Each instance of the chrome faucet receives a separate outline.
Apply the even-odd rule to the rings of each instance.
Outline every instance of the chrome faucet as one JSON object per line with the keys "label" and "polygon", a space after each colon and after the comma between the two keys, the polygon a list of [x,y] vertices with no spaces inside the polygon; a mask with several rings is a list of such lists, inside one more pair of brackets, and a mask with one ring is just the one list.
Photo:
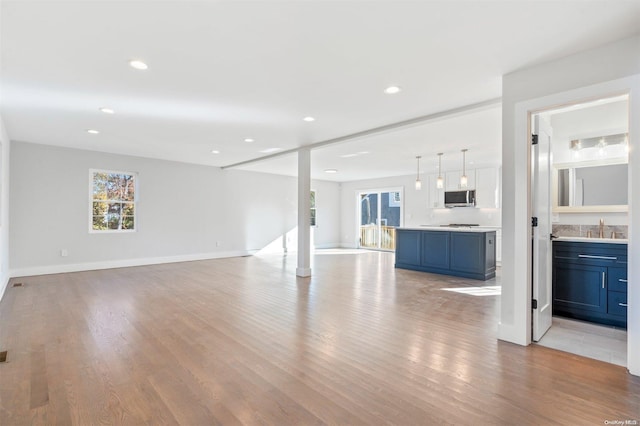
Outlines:
{"label": "chrome faucet", "polygon": [[599,238],[604,238],[604,219],[601,218],[599,222]]}

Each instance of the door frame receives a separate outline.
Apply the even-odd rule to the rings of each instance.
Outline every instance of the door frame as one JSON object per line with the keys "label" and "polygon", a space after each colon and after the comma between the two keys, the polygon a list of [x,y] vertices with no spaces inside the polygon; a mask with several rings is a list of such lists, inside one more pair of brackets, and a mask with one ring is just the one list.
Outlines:
{"label": "door frame", "polygon": [[[499,339],[525,345],[531,344],[531,296],[532,292],[531,269],[531,228],[530,224],[531,210],[530,200],[532,195],[528,193],[515,202],[514,220],[511,224],[513,235],[509,236],[515,242],[512,268],[517,272],[512,289],[508,292],[503,291],[501,320],[499,326]],[[516,148],[515,155],[525,161],[530,168],[531,161],[528,141],[531,130],[528,116],[532,114],[577,103],[624,94],[629,95],[630,102],[629,117],[637,117],[640,110],[640,96],[638,96],[638,84],[640,73],[634,75],[514,103],[514,133],[511,137]],[[633,150],[640,148],[640,120],[629,119],[629,168],[631,177],[633,166],[637,161]],[[631,355],[636,346],[640,347],[640,323],[636,325],[632,320],[640,314],[629,312],[630,323],[627,330],[628,350]],[[530,170],[522,169],[514,175],[516,182],[524,180],[530,193]],[[629,185],[629,224],[632,225],[635,213],[633,203],[635,190]],[[634,242],[633,237],[635,233],[630,226],[629,241],[629,256],[633,256],[638,250],[637,246],[640,242]],[[640,267],[629,264],[630,280],[640,275]],[[628,367],[632,374],[638,374],[640,370],[640,363],[628,362]],[[636,301],[638,297],[634,290],[629,292],[629,301]]]}
{"label": "door frame", "polygon": [[[400,204],[400,227],[404,226],[405,199],[404,188],[403,186],[396,187],[387,187],[355,190],[355,203],[356,207],[355,212],[355,247],[359,249],[389,251],[379,248],[360,247],[360,231],[361,207],[360,198],[362,194],[376,193],[380,194],[384,192],[400,192],[401,199]],[[381,205],[379,202],[378,206],[379,210]]]}

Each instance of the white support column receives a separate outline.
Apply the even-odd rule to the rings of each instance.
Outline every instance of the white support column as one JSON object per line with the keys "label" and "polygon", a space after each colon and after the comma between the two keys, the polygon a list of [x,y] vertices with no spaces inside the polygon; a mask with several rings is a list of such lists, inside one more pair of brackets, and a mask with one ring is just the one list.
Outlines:
{"label": "white support column", "polygon": [[310,165],[311,161],[309,148],[301,148],[298,152],[298,241],[297,264],[296,275],[302,277],[307,277],[311,276],[310,259],[310,194],[311,189],[310,178]]}

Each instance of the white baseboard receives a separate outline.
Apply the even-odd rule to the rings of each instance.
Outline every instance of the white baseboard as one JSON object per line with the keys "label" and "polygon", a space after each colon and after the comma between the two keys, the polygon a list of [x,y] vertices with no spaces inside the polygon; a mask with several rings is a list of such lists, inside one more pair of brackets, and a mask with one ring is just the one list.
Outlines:
{"label": "white baseboard", "polygon": [[356,249],[359,247],[354,243],[340,243],[339,246],[341,248],[352,249]]}
{"label": "white baseboard", "polygon": [[23,268],[13,269],[9,272],[11,278],[19,277],[74,272],[128,267],[181,262],[245,256],[254,254],[259,250],[245,250],[243,251],[232,251],[208,253],[203,253],[184,255],[147,258],[125,259],[108,261],[81,263],[75,264],[49,265]]}
{"label": "white baseboard", "polygon": [[498,339],[504,341],[513,343],[524,346],[528,346],[531,342],[524,336],[521,329],[513,325],[507,325],[499,322],[498,327]]}
{"label": "white baseboard", "polygon": [[5,273],[1,273],[3,274],[0,274],[0,301],[1,301],[8,286],[10,278],[9,274]]}
{"label": "white baseboard", "polygon": [[339,248],[342,246],[338,243],[325,243],[321,244],[315,244],[314,248],[317,249],[330,249]]}

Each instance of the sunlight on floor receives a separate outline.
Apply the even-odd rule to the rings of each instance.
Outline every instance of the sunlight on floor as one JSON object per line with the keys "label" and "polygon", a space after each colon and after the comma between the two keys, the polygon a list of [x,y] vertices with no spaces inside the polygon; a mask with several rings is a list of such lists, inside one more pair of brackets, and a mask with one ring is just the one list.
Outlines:
{"label": "sunlight on floor", "polygon": [[449,291],[454,292],[476,296],[490,296],[501,295],[501,286],[487,286],[485,287],[473,287],[451,288],[441,288],[441,290]]}

